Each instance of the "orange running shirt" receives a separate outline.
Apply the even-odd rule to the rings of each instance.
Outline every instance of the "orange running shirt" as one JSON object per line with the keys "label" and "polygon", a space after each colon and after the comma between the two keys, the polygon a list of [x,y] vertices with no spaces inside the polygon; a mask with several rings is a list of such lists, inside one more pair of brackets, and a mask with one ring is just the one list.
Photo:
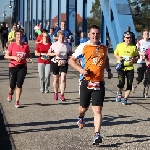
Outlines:
{"label": "orange running shirt", "polygon": [[84,76],[85,79],[89,81],[94,82],[104,81],[104,72],[106,59],[107,51],[107,47],[101,44],[97,46],[98,45],[92,45],[89,41],[85,43],[79,45],[75,51],[76,52],[72,55],[76,58],[81,60],[81,64],[82,68],[86,69],[87,71],[88,69],[90,70],[90,74]]}

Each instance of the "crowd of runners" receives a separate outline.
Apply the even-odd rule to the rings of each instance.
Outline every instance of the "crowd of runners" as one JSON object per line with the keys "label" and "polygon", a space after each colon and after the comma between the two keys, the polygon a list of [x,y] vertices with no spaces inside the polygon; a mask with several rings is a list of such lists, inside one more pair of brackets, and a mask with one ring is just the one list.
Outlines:
{"label": "crowd of runners", "polygon": [[[80,100],[79,113],[77,121],[79,128],[83,128],[85,124],[84,116],[90,104],[92,98],[92,108],[94,115],[94,121],[95,133],[93,139],[93,144],[98,144],[102,142],[102,137],[100,133],[102,118],[102,110],[105,94],[105,90],[104,71],[108,71],[108,79],[114,78],[109,64],[108,47],[104,45],[100,42],[100,29],[97,25],[90,26],[87,37],[86,37],[84,32],[81,32],[81,36],[79,45],[73,53],[72,50],[72,44],[74,40],[71,32],[66,29],[66,22],[62,21],[57,29],[50,28],[48,32],[46,29],[38,29],[35,44],[35,54],[38,58],[38,70],[40,83],[39,92],[44,93],[49,93],[51,71],[53,75],[54,100],[56,101],[59,99],[62,101],[66,101],[64,93],[66,88],[66,77],[69,65],[80,73],[79,82],[79,90]],[[122,102],[122,104],[127,105],[127,100],[131,91],[135,92],[139,84],[143,81],[143,94],[144,98],[148,98],[148,92],[150,81],[150,43],[149,32],[146,28],[142,32],[142,39],[135,43],[135,39],[134,34],[130,30],[129,26],[127,31],[123,33],[123,42],[117,44],[116,49],[113,51],[117,61],[116,66],[116,70],[118,73],[118,85],[116,85],[116,89],[117,93],[116,98],[116,102]],[[0,29],[3,50],[5,54],[4,58],[10,60],[9,67],[9,90],[7,99],[10,103],[15,90],[16,90],[16,102],[15,106],[16,108],[20,107],[20,98],[25,77],[27,74],[27,61],[33,61],[31,56],[27,38],[23,28],[14,24],[10,33],[9,34],[6,26]],[[138,77],[134,79],[134,65],[137,65],[137,71]],[[125,85],[125,77],[127,80],[127,85],[124,95],[124,97],[122,92]],[[58,94],[59,86],[60,88],[60,95]],[[6,34],[8,34],[8,39],[6,39]],[[59,78],[61,78],[60,82],[60,87],[59,85]],[[7,42],[9,43],[7,47]]]}

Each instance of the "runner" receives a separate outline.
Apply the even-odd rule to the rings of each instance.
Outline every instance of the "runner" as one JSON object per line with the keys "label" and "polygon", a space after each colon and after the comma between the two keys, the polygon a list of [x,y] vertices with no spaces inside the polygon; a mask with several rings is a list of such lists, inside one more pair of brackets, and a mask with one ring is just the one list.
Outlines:
{"label": "runner", "polygon": [[[43,33],[47,33],[47,30],[45,29],[40,30],[43,32],[37,37],[35,44],[42,43],[43,37]],[[50,42],[50,38],[48,37],[49,38],[49,42]]]}
{"label": "runner", "polygon": [[32,61],[30,53],[29,46],[23,43],[22,42],[22,31],[20,30],[16,30],[15,35],[16,42],[13,42],[13,43],[9,45],[8,49],[4,57],[6,59],[10,60],[9,67],[9,77],[10,79],[9,94],[7,99],[9,103],[10,102],[12,101],[12,96],[14,93],[15,88],[16,90],[16,103],[15,107],[17,108],[20,107],[20,98],[22,91],[22,87],[25,77],[27,73],[27,63],[26,58],[27,58],[31,61]]}
{"label": "runner", "polygon": [[[79,127],[79,128],[83,128],[85,124],[84,118],[85,114],[89,107],[91,98],[92,98],[92,107],[94,114],[94,120],[95,132],[93,140],[93,144],[98,144],[102,142],[102,137],[100,133],[101,126],[102,120],[102,108],[103,106],[105,89],[104,84],[104,69],[106,65],[106,69],[108,72],[108,76],[109,80],[112,77],[111,70],[109,66],[109,60],[107,54],[107,47],[102,44],[99,42],[100,38],[100,29],[98,26],[94,25],[90,27],[89,32],[89,36],[90,40],[87,42],[79,45],[73,54],[69,61],[69,63],[71,66],[82,74],[82,80],[80,88],[80,98],[79,115],[77,123]],[[81,66],[77,64],[77,59],[81,59],[82,61]]]}
{"label": "runner", "polygon": [[6,23],[4,22],[3,21],[3,25],[0,30],[1,39],[3,51],[3,53],[4,55],[7,49],[8,35],[8,27],[6,27]]}
{"label": "runner", "polygon": [[28,40],[26,34],[27,33],[25,33],[23,28],[21,28],[22,34],[23,32],[22,41],[23,43],[28,44]]}
{"label": "runner", "polygon": [[145,77],[145,81],[146,85],[144,87],[145,98],[149,97],[148,96],[148,92],[150,83],[150,47],[146,52],[145,58],[147,59],[145,59],[146,65],[146,70]]}
{"label": "runner", "polygon": [[52,58],[51,67],[53,74],[54,80],[53,84],[54,90],[54,100],[58,100],[58,95],[59,79],[59,71],[61,74],[61,80],[60,89],[61,93],[60,98],[61,101],[65,101],[66,100],[64,96],[64,94],[66,86],[66,76],[68,68],[68,59],[69,57],[72,53],[71,46],[70,48],[69,44],[64,42],[65,36],[64,32],[61,30],[59,30],[57,34],[58,36],[58,41],[53,43],[52,44],[49,51],[49,56],[53,56],[55,58]]}
{"label": "runner", "polygon": [[[132,88],[132,92],[134,93],[138,85],[143,81],[146,69],[145,57],[145,53],[148,48],[150,48],[150,45],[149,32],[147,29],[144,29],[142,32],[143,39],[139,40],[138,44],[137,42],[137,46],[139,53],[140,56],[139,60],[138,60],[136,65],[137,69],[137,73],[138,77],[137,76],[136,80],[134,80]],[[143,91],[143,97],[147,98],[146,97],[146,94],[144,89]],[[146,80],[144,80],[143,85],[144,83],[144,88],[147,85]]]}
{"label": "runner", "polygon": [[56,42],[52,39],[54,38],[54,29],[52,28],[50,28],[48,35],[49,35],[50,41],[51,43]]}
{"label": "runner", "polygon": [[9,33],[8,37],[8,41],[10,44],[15,41],[15,32],[17,28],[16,25],[14,25],[11,32]]}
{"label": "runner", "polygon": [[118,90],[116,97],[116,101],[121,103],[122,93],[125,83],[125,76],[127,79],[127,87],[125,93],[124,100],[123,98],[122,104],[127,105],[127,99],[129,96],[132,89],[132,84],[134,76],[134,70],[133,63],[138,60],[138,51],[136,47],[132,43],[131,45],[132,38],[132,34],[131,36],[130,32],[125,32],[124,35],[124,42],[118,44],[115,51],[114,52],[114,56],[116,57],[117,61],[117,63],[122,63],[122,67],[118,69],[117,67],[119,83],[117,86]]}
{"label": "runner", "polygon": [[79,44],[83,43],[88,41],[88,40],[85,35],[85,32],[81,32],[80,37],[80,39]]}
{"label": "runner", "polygon": [[50,70],[51,72],[50,67],[50,58],[47,54],[49,49],[51,45],[51,43],[49,43],[49,37],[48,33],[43,33],[42,40],[42,42],[37,44],[35,51],[35,56],[38,56],[38,69],[40,80],[40,92],[42,93],[46,92],[44,93],[49,93],[50,79]]}
{"label": "runner", "polygon": [[74,41],[72,34],[67,28],[66,30],[66,21],[61,21],[60,26],[61,27],[57,27],[54,33],[54,36],[56,36],[52,39],[56,41],[58,38],[57,34],[59,30],[62,30],[63,31],[65,36],[65,40],[64,41],[68,43],[69,43],[70,46],[72,46],[72,44]]}

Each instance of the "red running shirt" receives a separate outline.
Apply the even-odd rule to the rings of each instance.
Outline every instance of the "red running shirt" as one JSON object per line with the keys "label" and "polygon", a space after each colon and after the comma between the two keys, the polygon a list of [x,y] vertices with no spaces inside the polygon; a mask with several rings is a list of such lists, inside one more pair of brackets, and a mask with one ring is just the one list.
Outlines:
{"label": "red running shirt", "polygon": [[[43,54],[44,56],[44,54],[47,55],[49,48],[50,50],[51,43],[49,43],[45,45],[43,43],[39,43],[38,45],[37,43],[36,50],[37,52],[41,53],[41,55]],[[50,64],[51,60],[49,59],[44,59],[41,57],[43,56],[39,56],[38,61],[38,63]]]}
{"label": "red running shirt", "polygon": [[21,61],[19,62],[15,61],[17,60],[11,59],[10,62],[9,67],[16,67],[16,65],[22,64],[26,64],[26,58],[30,53],[29,46],[28,45],[23,43],[22,46],[17,45],[16,41],[15,43],[14,41],[13,43],[9,45],[8,50],[9,54],[12,56],[17,56],[21,58]]}

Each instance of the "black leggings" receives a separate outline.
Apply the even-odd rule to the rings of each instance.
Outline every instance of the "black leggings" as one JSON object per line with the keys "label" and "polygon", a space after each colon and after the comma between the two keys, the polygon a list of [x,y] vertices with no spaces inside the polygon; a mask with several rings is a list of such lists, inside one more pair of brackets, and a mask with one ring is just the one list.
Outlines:
{"label": "black leggings", "polygon": [[145,81],[145,83],[144,87],[150,84],[150,67],[146,67],[145,79],[144,83]]}
{"label": "black leggings", "polygon": [[146,69],[146,64],[144,63],[140,65],[142,66],[137,68],[137,72],[138,78],[137,76],[136,80],[138,83],[139,85],[140,81],[141,83],[144,78]]}
{"label": "black leggings", "polygon": [[9,41],[5,38],[1,38],[2,46],[3,49],[7,47],[7,42]]}
{"label": "black leggings", "polygon": [[129,70],[125,71],[121,70],[122,71],[118,71],[118,75],[119,83],[117,86],[119,88],[124,88],[125,82],[125,76],[127,79],[127,86],[126,90],[132,90],[132,86],[134,75],[134,70]]}
{"label": "black leggings", "polygon": [[16,67],[10,67],[9,69],[9,73],[10,87],[11,89],[15,89],[16,88],[16,84],[18,88],[22,88],[23,83],[26,75],[27,73],[27,67],[23,64]]}

